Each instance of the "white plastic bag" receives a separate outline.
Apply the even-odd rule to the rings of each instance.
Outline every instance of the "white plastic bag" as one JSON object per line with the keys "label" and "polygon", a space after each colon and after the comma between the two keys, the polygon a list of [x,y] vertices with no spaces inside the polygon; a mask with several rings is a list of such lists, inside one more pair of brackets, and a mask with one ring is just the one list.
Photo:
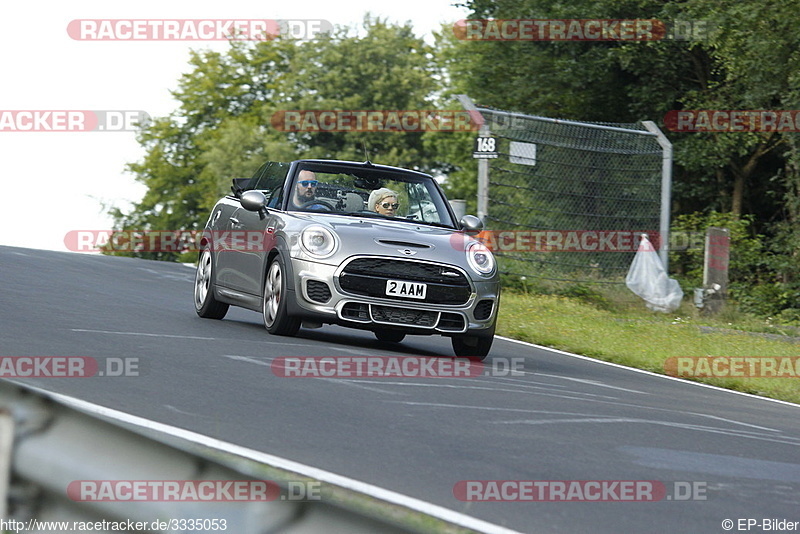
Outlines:
{"label": "white plastic bag", "polygon": [[684,293],[676,280],[669,278],[656,251],[645,234],[643,234],[639,247],[626,277],[626,285],[634,293],[645,300],[649,309],[667,313],[675,310],[679,307]]}

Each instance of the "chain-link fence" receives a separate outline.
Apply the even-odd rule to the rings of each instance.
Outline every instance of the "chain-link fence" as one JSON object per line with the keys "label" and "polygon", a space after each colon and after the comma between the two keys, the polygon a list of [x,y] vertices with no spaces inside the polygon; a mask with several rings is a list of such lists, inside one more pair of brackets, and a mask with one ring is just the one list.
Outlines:
{"label": "chain-link fence", "polygon": [[496,251],[501,271],[509,275],[555,280],[607,283],[623,283],[642,233],[647,233],[665,261],[668,241],[671,146],[653,123],[619,124],[582,123],[512,113],[477,107],[484,121],[480,137],[491,136],[497,157],[483,161],[485,175],[478,196],[485,196],[482,214],[492,247]]}

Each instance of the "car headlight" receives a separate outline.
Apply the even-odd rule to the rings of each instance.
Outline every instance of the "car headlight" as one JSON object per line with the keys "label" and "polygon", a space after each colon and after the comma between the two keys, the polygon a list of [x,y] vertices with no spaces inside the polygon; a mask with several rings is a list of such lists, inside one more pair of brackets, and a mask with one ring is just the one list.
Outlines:
{"label": "car headlight", "polygon": [[331,256],[336,250],[338,246],[338,240],[336,236],[333,232],[322,226],[309,226],[302,231],[300,237],[300,243],[303,250],[313,256],[320,258],[325,258]]}
{"label": "car headlight", "polygon": [[495,267],[495,260],[493,254],[483,243],[477,242],[473,242],[466,249],[467,260],[471,268],[480,275],[487,276],[493,274]]}

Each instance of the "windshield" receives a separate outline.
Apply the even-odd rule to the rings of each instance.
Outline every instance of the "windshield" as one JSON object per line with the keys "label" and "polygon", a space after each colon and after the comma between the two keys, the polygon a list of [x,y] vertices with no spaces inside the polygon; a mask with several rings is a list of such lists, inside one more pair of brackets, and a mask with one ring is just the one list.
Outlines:
{"label": "windshield", "polygon": [[451,228],[456,227],[447,208],[446,201],[432,178],[377,169],[365,169],[339,168],[306,164],[299,168],[292,183],[288,207],[289,211],[323,212],[354,216],[402,220]]}

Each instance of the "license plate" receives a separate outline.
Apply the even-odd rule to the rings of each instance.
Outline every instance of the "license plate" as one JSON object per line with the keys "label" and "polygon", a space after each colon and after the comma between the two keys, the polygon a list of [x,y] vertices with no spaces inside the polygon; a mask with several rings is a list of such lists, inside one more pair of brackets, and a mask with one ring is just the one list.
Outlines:
{"label": "license plate", "polygon": [[392,280],[387,280],[385,292],[387,296],[402,297],[421,299],[425,299],[427,286],[423,283],[419,283],[406,281]]}

